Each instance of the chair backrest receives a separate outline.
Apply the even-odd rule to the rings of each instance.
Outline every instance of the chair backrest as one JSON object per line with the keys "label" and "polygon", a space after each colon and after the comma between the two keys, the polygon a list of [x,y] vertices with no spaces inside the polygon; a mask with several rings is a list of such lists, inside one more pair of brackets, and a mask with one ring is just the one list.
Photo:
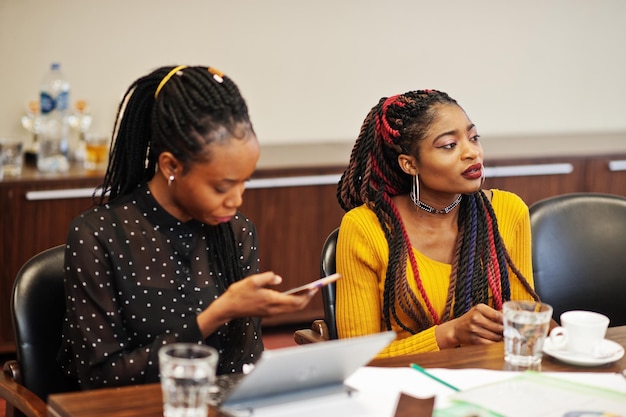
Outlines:
{"label": "chair backrest", "polygon": [[542,300],[553,306],[555,319],[559,322],[561,313],[568,310],[579,309],[595,311],[607,315],[611,321],[610,326],[626,325],[626,304],[624,300],[626,296],[626,198],[616,195],[593,193],[574,193],[561,195],[539,201],[529,207],[531,221],[533,270],[536,290]]}
{"label": "chair backrest", "polygon": [[[338,339],[335,314],[336,298],[336,283],[332,283],[321,288],[324,310],[324,320],[327,326],[330,339]],[[320,272],[322,277],[336,273],[336,247],[339,230],[339,227],[329,234],[322,248],[320,263]]]}
{"label": "chair backrest", "polygon": [[22,384],[45,401],[50,393],[78,390],[77,384],[64,376],[56,358],[61,344],[62,327],[65,310],[64,279],[64,244],[46,250],[29,259],[18,272],[13,287],[11,306],[16,343],[16,358],[21,371]]}

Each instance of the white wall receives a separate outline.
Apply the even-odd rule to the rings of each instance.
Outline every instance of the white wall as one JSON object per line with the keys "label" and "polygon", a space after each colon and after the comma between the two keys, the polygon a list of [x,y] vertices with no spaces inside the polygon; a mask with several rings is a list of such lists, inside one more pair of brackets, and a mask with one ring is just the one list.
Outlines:
{"label": "white wall", "polygon": [[72,101],[82,97],[90,102],[95,119],[93,130],[110,132],[120,96],[133,80],[156,67],[180,63],[210,65],[220,68],[236,81],[248,101],[255,128],[263,144],[298,142],[336,142],[353,141],[368,110],[382,97],[419,88],[443,89],[459,100],[484,135],[507,136],[581,132],[626,132],[626,0],[531,0],[521,1],[455,0],[445,1],[397,0],[374,1],[366,0],[248,0],[230,1],[198,0],[0,0],[0,133],[28,137],[18,121],[28,100],[37,98],[39,81],[51,62],[58,59],[72,83]]}

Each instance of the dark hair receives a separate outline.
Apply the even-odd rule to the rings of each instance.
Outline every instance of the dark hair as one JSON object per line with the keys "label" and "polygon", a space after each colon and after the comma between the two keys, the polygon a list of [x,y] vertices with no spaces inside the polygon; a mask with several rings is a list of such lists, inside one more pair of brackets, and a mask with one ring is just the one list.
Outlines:
{"label": "dark hair", "polygon": [[213,68],[196,67],[161,67],[149,74],[136,80],[127,90],[118,108],[112,147],[102,189],[103,193],[99,204],[103,203],[105,198],[111,201],[132,191],[140,184],[151,179],[154,175],[159,154],[167,150],[186,166],[190,163],[211,160],[207,145],[230,137],[245,138],[246,129],[253,131],[246,104],[237,87],[231,79]]}
{"label": "dark hair", "polygon": [[[528,282],[512,262],[500,235],[491,203],[482,191],[462,196],[458,219],[458,237],[454,251],[448,296],[443,316],[439,317],[432,305],[422,285],[418,267],[409,238],[399,213],[391,197],[411,192],[412,177],[400,168],[397,157],[401,154],[414,155],[419,161],[419,145],[436,117],[438,107],[448,105],[459,106],[457,102],[446,93],[434,90],[420,90],[382,99],[372,108],[364,121],[352,152],[349,165],[338,183],[338,201],[346,212],[365,203],[375,212],[388,242],[389,250],[388,267],[385,278],[383,316],[387,329],[391,329],[392,320],[409,333],[417,333],[432,326],[461,315],[478,303],[488,303],[489,289],[493,291],[495,307],[500,307],[502,302],[510,299],[509,266],[534,298],[538,298]],[[411,264],[420,294],[415,294],[410,288],[406,276],[407,261]],[[417,327],[402,322],[396,311],[397,306],[416,323]]]}
{"label": "dark hair", "polygon": [[[235,83],[221,72],[212,67],[190,66],[170,66],[159,68],[133,82],[124,95],[118,109],[113,136],[113,143],[102,187],[102,195],[97,203],[101,205],[133,192],[138,186],[150,180],[155,174],[159,155],[166,151],[171,152],[183,165],[183,171],[188,170],[191,163],[211,161],[210,145],[234,138],[244,140],[253,130],[246,103]],[[230,223],[224,223],[209,228],[207,233],[210,261],[221,271],[225,281],[217,283],[223,288],[243,278],[243,269],[239,260],[240,256]],[[225,339],[243,343],[242,338],[245,318],[230,321]],[[239,347],[231,346],[226,349],[226,362],[231,361],[237,363],[242,360]]]}

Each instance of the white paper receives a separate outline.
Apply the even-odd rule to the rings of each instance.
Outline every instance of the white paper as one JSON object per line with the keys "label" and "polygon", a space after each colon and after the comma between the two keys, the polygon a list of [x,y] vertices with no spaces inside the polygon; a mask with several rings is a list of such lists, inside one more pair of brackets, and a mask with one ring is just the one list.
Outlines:
{"label": "white paper", "polygon": [[[571,415],[570,413],[583,413],[588,416],[596,415],[626,417],[626,392],[613,390],[614,386],[606,387],[591,384],[588,377],[581,383],[568,378],[568,374],[555,376],[537,373],[527,374],[460,392],[451,396],[458,400],[466,401],[507,417],[561,417]],[[604,384],[614,378],[599,377],[595,374],[594,378],[600,380]],[[624,383],[623,377],[620,382]]]}

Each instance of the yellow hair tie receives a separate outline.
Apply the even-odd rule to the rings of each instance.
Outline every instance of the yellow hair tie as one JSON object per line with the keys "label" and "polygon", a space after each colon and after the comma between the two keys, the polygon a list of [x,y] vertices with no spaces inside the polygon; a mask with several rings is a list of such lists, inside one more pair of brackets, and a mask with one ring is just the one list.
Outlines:
{"label": "yellow hair tie", "polygon": [[186,65],[181,65],[172,69],[161,81],[156,90],[154,95],[155,99],[156,99],[159,93],[163,87],[168,81],[171,77],[179,71],[187,67]]}
{"label": "yellow hair tie", "polygon": [[224,73],[217,69],[212,67],[208,67],[208,72],[213,75],[213,77],[217,82],[222,83],[223,81],[223,79]]}

